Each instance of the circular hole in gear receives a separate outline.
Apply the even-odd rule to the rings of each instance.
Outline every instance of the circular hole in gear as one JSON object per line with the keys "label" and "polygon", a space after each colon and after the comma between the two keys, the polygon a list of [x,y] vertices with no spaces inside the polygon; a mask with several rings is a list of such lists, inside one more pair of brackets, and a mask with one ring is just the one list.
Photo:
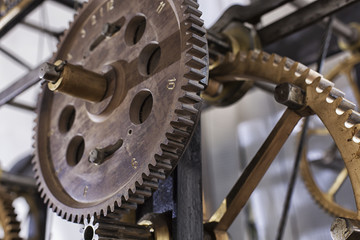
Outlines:
{"label": "circular hole in gear", "polygon": [[60,115],[58,126],[59,126],[59,130],[61,133],[65,133],[69,131],[74,123],[76,112],[74,107],[69,105],[64,108]]}
{"label": "circular hole in gear", "polygon": [[148,76],[154,73],[159,63],[161,55],[161,49],[158,43],[149,43],[141,52],[139,58],[138,65],[138,69],[141,75],[146,76]]}
{"label": "circular hole in gear", "polygon": [[143,35],[145,31],[146,27],[146,20],[145,16],[141,15],[137,15],[131,19],[126,29],[125,34],[125,40],[126,44],[131,45],[129,46],[134,45],[139,42]]}
{"label": "circular hole in gear", "polygon": [[143,90],[136,94],[136,96],[134,97],[130,106],[130,120],[135,124],[142,124],[149,116],[152,110],[153,102],[153,98],[151,92],[146,90]]}
{"label": "circular hole in gear", "polygon": [[73,166],[77,165],[81,159],[82,157],[84,152],[85,144],[83,137],[79,136],[75,136],[70,142],[68,146],[66,154],[66,158],[68,165]]}
{"label": "circular hole in gear", "polygon": [[84,240],[92,240],[94,239],[94,235],[95,233],[93,227],[89,226],[87,227],[86,228],[84,232]]}

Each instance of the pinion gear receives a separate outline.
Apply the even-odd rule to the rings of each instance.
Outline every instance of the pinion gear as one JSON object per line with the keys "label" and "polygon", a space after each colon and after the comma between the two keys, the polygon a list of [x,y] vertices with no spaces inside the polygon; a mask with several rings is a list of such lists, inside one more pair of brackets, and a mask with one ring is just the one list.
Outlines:
{"label": "pinion gear", "polygon": [[20,223],[16,220],[16,216],[17,216],[12,205],[12,203],[14,199],[13,198],[4,188],[0,187],[0,223],[3,229],[4,233],[4,240],[20,240],[19,234],[20,230]]}
{"label": "pinion gear", "polygon": [[[38,186],[44,201],[56,212],[68,221],[81,222],[93,215],[106,215],[110,212],[133,209],[156,189],[159,179],[164,179],[176,165],[190,139],[199,114],[198,108],[201,100],[197,93],[204,88],[202,82],[207,78],[208,66],[207,42],[197,2],[190,0],[146,1],[135,0],[119,1],[92,0],[85,4],[61,40],[53,60],[60,59],[106,76],[108,87],[104,100],[99,103],[89,103],[73,97],[51,92],[44,87],[38,102],[35,136],[35,149],[34,168]],[[111,146],[117,146],[99,165],[89,161],[89,153],[93,153],[97,149],[107,149]],[[109,27],[115,31],[108,32]]]}

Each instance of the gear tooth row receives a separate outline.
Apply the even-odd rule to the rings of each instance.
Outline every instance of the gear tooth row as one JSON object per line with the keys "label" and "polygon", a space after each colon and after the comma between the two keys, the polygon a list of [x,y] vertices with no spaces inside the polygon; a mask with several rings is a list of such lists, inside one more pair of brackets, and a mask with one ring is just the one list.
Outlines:
{"label": "gear tooth row", "polygon": [[196,1],[192,0],[184,0],[183,3],[183,5],[187,6],[185,5],[192,6],[194,8],[199,8],[199,5]]}
{"label": "gear tooth row", "polygon": [[189,49],[188,51],[187,49],[187,54],[194,56],[198,58],[204,58],[208,54],[206,50],[206,49],[203,48],[193,44]]}
{"label": "gear tooth row", "polygon": [[186,30],[190,33],[196,34],[197,35],[201,37],[204,37],[206,35],[206,31],[205,28],[202,27],[202,25],[200,25],[190,22],[191,23],[187,23],[187,25],[186,25],[188,29]]}
{"label": "gear tooth row", "polygon": [[207,66],[207,62],[205,60],[198,58],[194,56],[191,56],[189,61],[185,64],[188,66],[192,68],[198,69],[200,70],[206,67]]}
{"label": "gear tooth row", "polygon": [[202,13],[199,9],[198,11],[198,6],[195,6],[187,5],[185,9],[185,13],[192,14],[198,17],[201,17],[202,15]]}

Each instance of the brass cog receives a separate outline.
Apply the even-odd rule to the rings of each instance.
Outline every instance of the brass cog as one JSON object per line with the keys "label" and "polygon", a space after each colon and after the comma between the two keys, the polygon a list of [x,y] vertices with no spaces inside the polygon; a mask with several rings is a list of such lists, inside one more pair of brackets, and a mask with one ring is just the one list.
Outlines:
{"label": "brass cog", "polygon": [[[206,34],[197,3],[191,0],[143,1],[138,0],[116,1],[92,0],[85,4],[62,39],[53,60],[60,59],[105,76],[108,83],[105,99],[98,103],[90,103],[77,98],[50,91],[45,86],[39,98],[37,112],[38,116],[35,131],[35,158],[33,162],[37,181],[41,195],[52,209],[68,221],[81,222],[94,215],[101,216],[121,208],[133,209],[156,189],[158,180],[163,179],[172,171],[187,145],[199,115],[198,107],[201,100],[197,93],[202,89],[208,73],[208,56]],[[105,157],[102,162],[89,161],[95,157],[98,149],[103,149]]]}
{"label": "brass cog", "polygon": [[4,240],[20,240],[19,234],[20,230],[20,223],[16,220],[16,216],[17,216],[12,205],[13,200],[14,200],[12,196],[2,187],[0,187],[0,223],[2,228],[4,232]]}
{"label": "brass cog", "polygon": [[[339,172],[334,182],[327,192],[320,189],[314,178],[313,174],[311,170],[310,164],[307,158],[307,149],[304,149],[304,151],[300,165],[300,172],[304,181],[305,185],[312,196],[317,203],[327,212],[335,216],[354,219],[360,219],[358,213],[343,206],[336,202],[335,195],[339,190],[342,185],[348,176],[347,168],[345,168]],[[345,75],[350,85],[353,90],[354,95],[358,103],[360,102],[360,93],[354,79],[353,80],[352,71],[355,65],[357,65],[360,61],[360,55],[356,53],[349,57],[344,60],[334,68],[327,74],[327,78],[333,81],[337,75]],[[310,129],[308,135],[312,134],[321,135],[327,135],[330,133],[327,131],[321,131],[321,129]],[[352,186],[355,188],[358,186]]]}
{"label": "brass cog", "polygon": [[[243,53],[238,54],[237,56],[229,55],[226,61],[211,72],[212,80],[220,82],[243,77],[266,81],[277,85],[281,83],[291,83],[301,88],[306,94],[305,104],[306,108],[298,111],[298,115],[305,116],[312,114],[317,114],[331,135],[336,144],[343,159],[351,181],[357,209],[360,210],[360,188],[358,187],[360,183],[359,172],[360,167],[359,163],[360,154],[359,150],[360,136],[360,114],[353,110],[356,105],[344,98],[344,93],[334,87],[334,83],[327,80],[320,74],[308,68],[301,64],[285,58],[282,58],[274,54],[272,55],[259,51],[250,51],[247,55]],[[325,209],[330,209],[334,212],[338,210],[336,204],[330,201],[327,196],[319,194],[317,199]],[[347,212],[342,214],[349,218],[356,219],[360,219],[359,213],[355,212]],[[316,187],[310,191],[316,192]],[[225,71],[226,76],[222,75]],[[344,210],[340,208],[339,212]]]}

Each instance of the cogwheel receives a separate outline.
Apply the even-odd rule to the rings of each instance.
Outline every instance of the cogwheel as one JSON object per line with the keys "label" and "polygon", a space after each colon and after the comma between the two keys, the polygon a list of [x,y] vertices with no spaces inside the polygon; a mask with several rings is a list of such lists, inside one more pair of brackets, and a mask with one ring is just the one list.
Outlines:
{"label": "cogwheel", "polygon": [[[331,135],[340,152],[345,164],[346,169],[349,175],[352,185],[357,209],[360,209],[360,190],[359,186],[360,180],[359,171],[360,167],[359,163],[360,153],[360,114],[353,110],[356,105],[344,98],[344,93],[334,87],[334,83],[327,80],[320,74],[308,68],[301,64],[288,59],[258,51],[250,51],[247,55],[242,53],[236,56],[228,55],[226,61],[210,73],[211,78],[220,82],[227,78],[221,73],[225,72],[230,76],[249,78],[266,81],[277,85],[281,83],[291,83],[301,88],[306,94],[305,105],[311,111],[299,112],[300,115],[306,115],[310,113],[315,113],[321,120]],[[331,200],[333,200],[330,195],[323,194],[316,186],[314,182],[309,182],[308,186],[311,192],[322,207],[332,213],[354,219],[360,219],[359,213],[345,210]]]}
{"label": "cogwheel", "polygon": [[20,230],[20,223],[16,220],[16,216],[17,216],[12,205],[13,200],[14,200],[12,196],[7,193],[6,190],[1,187],[0,188],[0,222],[4,232],[4,240],[20,240],[19,234]]}
{"label": "cogwheel", "polygon": [[149,228],[145,226],[139,226],[139,225],[122,222],[115,218],[103,217],[99,217],[101,218],[95,220],[94,217],[91,217],[89,222],[86,218],[84,222],[84,227],[79,230],[82,234],[82,240],[96,240],[115,239],[113,240],[120,239],[129,239],[145,240],[152,239],[152,234]]}
{"label": "cogwheel", "polygon": [[[312,196],[317,203],[327,212],[335,216],[340,217],[355,219],[359,219],[358,213],[346,208],[335,201],[335,195],[339,190],[341,186],[348,177],[347,169],[345,168],[340,172],[338,173],[337,177],[331,187],[327,192],[322,191],[318,186],[314,178],[310,165],[309,161],[307,159],[307,151],[305,148],[304,151],[300,166],[300,172],[304,181],[305,185]],[[359,104],[360,98],[360,94],[357,86],[352,74],[355,65],[359,63],[360,57],[358,53],[356,53],[349,57],[344,60],[329,72],[326,77],[332,81],[339,75],[343,75],[347,78],[348,82],[352,89],[355,97]],[[326,134],[329,135],[328,131]]]}
{"label": "cogwheel", "polygon": [[[94,215],[106,215],[110,212],[133,209],[156,189],[159,179],[165,179],[176,165],[188,143],[198,118],[201,99],[198,94],[202,89],[208,73],[208,55],[206,33],[197,3],[191,0],[145,1],[135,0],[115,1],[92,0],[85,4],[61,39],[53,59],[67,60],[67,64],[101,75],[106,81],[106,94],[100,102],[93,103],[57,92],[52,92],[44,86],[38,102],[35,132],[35,147],[34,170],[41,195],[49,206],[62,217],[72,222],[81,222]],[[102,162],[97,161],[101,154]]]}

